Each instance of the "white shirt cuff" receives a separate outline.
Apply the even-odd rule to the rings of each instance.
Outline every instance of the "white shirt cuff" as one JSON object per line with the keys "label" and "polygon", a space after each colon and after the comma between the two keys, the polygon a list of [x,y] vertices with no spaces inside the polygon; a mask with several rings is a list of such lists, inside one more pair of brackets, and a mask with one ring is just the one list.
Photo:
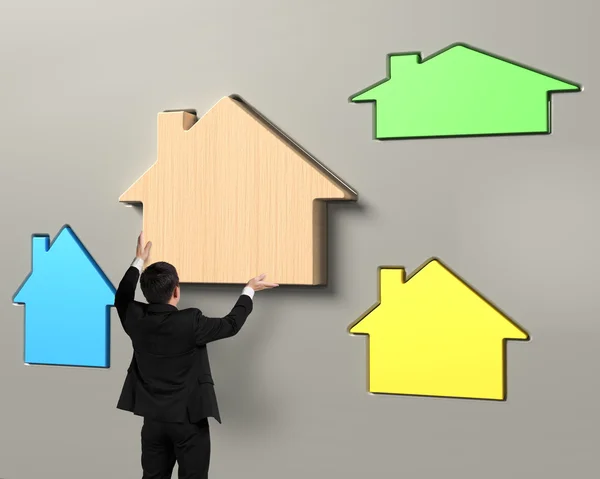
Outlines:
{"label": "white shirt cuff", "polygon": [[144,263],[144,262],[141,258],[137,258],[137,256],[133,261],[131,265],[132,266],[137,268],[140,272],[141,274]]}
{"label": "white shirt cuff", "polygon": [[254,296],[255,291],[251,288],[247,286],[243,289],[242,293],[248,296],[252,299]]}

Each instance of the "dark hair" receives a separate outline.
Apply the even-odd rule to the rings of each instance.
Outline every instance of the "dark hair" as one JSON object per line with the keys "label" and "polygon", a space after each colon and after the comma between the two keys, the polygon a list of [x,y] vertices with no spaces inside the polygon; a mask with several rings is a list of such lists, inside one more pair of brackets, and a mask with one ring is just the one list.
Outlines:
{"label": "dark hair", "polygon": [[175,267],[167,262],[156,262],[147,267],[141,275],[140,282],[141,289],[148,303],[166,303],[170,300],[175,289],[179,284],[179,278]]}

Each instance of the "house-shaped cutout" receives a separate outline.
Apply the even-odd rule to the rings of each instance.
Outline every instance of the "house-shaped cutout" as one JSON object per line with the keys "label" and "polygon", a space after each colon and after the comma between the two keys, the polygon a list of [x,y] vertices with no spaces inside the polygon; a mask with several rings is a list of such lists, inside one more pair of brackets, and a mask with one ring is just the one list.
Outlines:
{"label": "house-shaped cutout", "polygon": [[24,362],[28,364],[97,367],[106,368],[110,366],[110,308],[114,303],[115,289],[70,227],[65,224],[50,245],[49,235],[32,235],[32,270],[13,297],[13,303],[25,305],[24,349]]}
{"label": "house-shaped cutout", "polygon": [[581,91],[580,85],[564,80],[461,43],[455,43],[423,60],[420,53],[413,52],[388,55],[387,78],[368,87],[350,98],[351,103],[374,102],[374,138],[379,139],[523,134],[546,134],[551,132],[551,93]]}
{"label": "house-shaped cutout", "polygon": [[357,200],[356,193],[278,130],[238,97],[223,98],[200,119],[188,111],[159,112],[157,160],[118,200],[125,203],[143,205],[143,229],[147,239],[153,243],[147,265],[157,261],[166,261],[176,266],[181,283],[218,283],[241,284],[260,273],[266,273],[268,280],[282,284],[317,285],[326,283],[326,201]]}
{"label": "house-shaped cutout", "polygon": [[379,269],[380,301],[349,328],[349,333],[368,335],[369,375],[369,391],[375,393],[500,400],[506,399],[506,340],[529,340],[528,334],[459,278],[439,260],[434,258],[418,270],[407,281],[403,267],[383,267]]}

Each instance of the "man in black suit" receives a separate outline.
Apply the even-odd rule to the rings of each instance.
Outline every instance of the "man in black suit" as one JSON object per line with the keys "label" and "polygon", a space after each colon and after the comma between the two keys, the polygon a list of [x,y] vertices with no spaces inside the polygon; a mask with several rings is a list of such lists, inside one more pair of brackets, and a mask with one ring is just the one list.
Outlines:
{"label": "man in black suit", "polygon": [[[207,479],[210,457],[210,441],[208,417],[212,417],[221,423],[206,347],[207,343],[236,335],[252,311],[254,292],[279,286],[264,282],[264,274],[250,280],[228,315],[221,318],[205,317],[197,307],[179,310],[176,306],[180,298],[179,279],[175,267],[165,262],[154,263],[141,272],[149,254],[151,242],[144,244],[143,231],[138,239],[136,257],[119,284],[115,297],[115,305],[124,330],[130,338],[134,350],[117,407],[144,418],[141,434],[141,461],[144,479],[169,479],[177,461],[180,479]],[[138,281],[148,304],[133,300]]]}

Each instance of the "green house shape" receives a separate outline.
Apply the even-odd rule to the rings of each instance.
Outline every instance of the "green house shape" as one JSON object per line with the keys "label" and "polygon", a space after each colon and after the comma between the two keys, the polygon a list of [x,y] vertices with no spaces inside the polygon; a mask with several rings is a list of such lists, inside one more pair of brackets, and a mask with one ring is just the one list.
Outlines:
{"label": "green house shape", "polygon": [[386,79],[372,85],[351,97],[350,102],[374,102],[374,138],[379,139],[525,134],[550,134],[551,118],[550,97],[553,92],[582,91],[582,86],[490,54],[461,43],[455,43],[422,61],[420,53],[388,54],[388,74]]}

